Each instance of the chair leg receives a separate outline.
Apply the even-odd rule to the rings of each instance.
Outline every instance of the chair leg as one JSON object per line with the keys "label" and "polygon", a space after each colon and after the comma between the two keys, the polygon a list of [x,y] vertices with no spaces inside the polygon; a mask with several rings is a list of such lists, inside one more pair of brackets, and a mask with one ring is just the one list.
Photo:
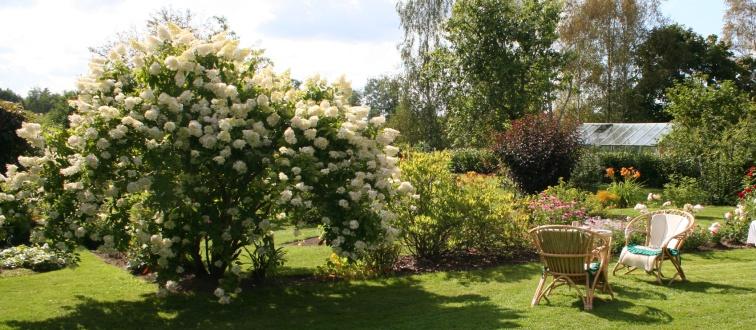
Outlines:
{"label": "chair leg", "polygon": [[593,283],[590,283],[590,280],[587,276],[586,281],[586,293],[584,299],[584,310],[588,311],[592,310],[593,305],[591,304],[593,303],[594,291],[595,288],[591,285]]}
{"label": "chair leg", "polygon": [[546,279],[546,275],[542,273],[542,276],[540,280],[531,303],[531,307],[537,305],[540,301],[540,299],[542,295],[543,287],[545,283]]}
{"label": "chair leg", "polygon": [[637,269],[637,267],[628,267],[628,271],[623,274],[626,275],[631,273]]}
{"label": "chair leg", "polygon": [[609,284],[608,278],[608,274],[606,273],[600,276],[603,276],[602,288],[602,292],[604,293],[608,293],[611,297],[613,300],[614,298],[614,293],[610,283]]}
{"label": "chair leg", "polygon": [[686,277],[682,268],[680,264],[680,260],[679,255],[678,257],[670,258],[670,260],[675,268],[676,270],[676,274],[672,278],[670,281],[670,285],[674,280],[679,274],[681,281],[686,281]]}
{"label": "chair leg", "polygon": [[546,300],[546,301],[550,303],[550,301],[547,297],[552,293],[553,289],[561,285],[565,285],[563,281],[558,281],[558,277],[553,277],[552,281],[543,291],[542,298]]}
{"label": "chair leg", "polygon": [[663,284],[662,278],[658,270],[656,269],[655,269],[651,271],[656,278],[658,284]]}
{"label": "chair leg", "polygon": [[[626,267],[624,264],[618,262],[615,266],[612,272],[613,276],[616,276],[616,273],[617,271]],[[622,266],[621,268],[619,267]]]}

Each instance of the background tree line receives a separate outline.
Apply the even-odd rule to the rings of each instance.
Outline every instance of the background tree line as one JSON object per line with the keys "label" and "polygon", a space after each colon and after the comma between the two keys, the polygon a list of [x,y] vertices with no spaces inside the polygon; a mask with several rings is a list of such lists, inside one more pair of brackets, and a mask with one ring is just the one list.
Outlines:
{"label": "background tree line", "polygon": [[67,117],[72,110],[67,101],[76,98],[76,92],[72,91],[64,91],[60,93],[51,92],[48,88],[43,88],[35,87],[30,90],[25,98],[11,90],[0,88],[0,100],[2,100],[19,104],[26,110],[36,114],[39,121],[45,124],[59,126],[63,127],[67,125]]}
{"label": "background tree line", "polygon": [[[371,115],[386,115],[390,126],[400,130],[404,142],[426,149],[491,146],[495,133],[505,131],[512,121],[529,114],[548,113],[559,120],[566,119],[581,122],[670,122],[668,89],[696,76],[707,84],[719,84],[728,80],[753,99],[756,85],[756,18],[756,2],[752,0],[725,0],[728,9],[724,16],[723,37],[701,35],[664,17],[659,10],[660,0],[404,0],[395,4],[404,35],[398,46],[402,60],[401,73],[370,78],[362,91],[355,90],[350,99],[351,103],[371,106]],[[33,88],[25,98],[7,89],[0,89],[0,99],[21,104],[28,110],[41,115],[41,121],[54,125],[66,125],[67,102],[75,92],[54,93],[45,88]],[[169,21],[196,31],[226,31],[228,27],[224,18],[217,16],[201,25],[193,22],[193,13],[164,9],[152,14],[147,29]],[[118,35],[114,41],[91,49],[94,54],[104,54],[118,41],[129,39],[134,32],[128,31]]]}
{"label": "background tree line", "polygon": [[673,119],[673,114],[667,110],[671,100],[666,93],[669,88],[693,79],[707,85],[719,85],[728,80],[753,101],[756,70],[755,55],[756,3],[752,0],[726,0],[728,10],[724,15],[723,38],[699,35],[690,29],[670,21],[659,12],[660,0],[405,0],[396,4],[404,34],[399,46],[404,68],[399,74],[376,77],[368,80],[361,101],[373,109],[372,115],[388,116],[390,125],[400,130],[405,142],[428,149],[491,146],[494,133],[506,130],[511,121],[529,114],[548,113],[556,118],[585,122],[665,122]]}

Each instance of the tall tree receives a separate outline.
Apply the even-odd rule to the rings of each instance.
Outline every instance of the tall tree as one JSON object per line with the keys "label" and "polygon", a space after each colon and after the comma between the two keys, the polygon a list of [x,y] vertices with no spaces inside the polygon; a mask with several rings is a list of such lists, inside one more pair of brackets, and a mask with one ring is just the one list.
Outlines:
{"label": "tall tree", "polygon": [[723,38],[732,44],[734,50],[742,55],[756,57],[756,0],[725,0],[728,9],[724,15]]}
{"label": "tall tree", "polygon": [[669,113],[664,111],[664,107],[669,103],[665,93],[666,89],[697,73],[705,74],[705,78],[709,84],[726,80],[732,80],[742,89],[748,91],[750,87],[743,78],[750,77],[748,70],[734,61],[728,43],[720,41],[714,35],[704,38],[691,30],[676,24],[653,28],[635,53],[635,61],[640,73],[640,77],[633,89],[634,97],[637,101],[631,111],[631,118],[635,121],[667,121],[672,119]]}
{"label": "tall tree", "polygon": [[449,43],[448,50],[436,52],[437,63],[449,62],[443,67],[452,68],[453,84],[449,90],[455,98],[448,108],[448,132],[453,145],[463,146],[470,145],[484,146],[491,143],[493,132],[503,130],[508,122],[529,113],[537,113],[549,110],[558,73],[564,56],[553,47],[558,37],[556,31],[561,9],[559,1],[544,0],[503,1],[497,0],[468,0],[455,3],[451,16],[445,28]]}
{"label": "tall tree", "polygon": [[670,101],[666,109],[674,118],[672,131],[661,140],[660,145],[665,151],[665,155],[678,159],[690,161],[697,166],[700,176],[699,180],[702,190],[706,192],[710,203],[717,205],[725,205],[734,203],[735,195],[741,185],[743,171],[756,160],[756,122],[756,103],[731,81],[711,83],[700,75],[695,75],[667,90],[667,97]]}
{"label": "tall tree", "polygon": [[571,79],[570,89],[566,93],[564,102],[578,114],[601,114],[598,119],[606,121],[622,121],[629,120],[632,101],[631,88],[638,72],[632,56],[648,30],[664,21],[659,11],[659,0],[567,0],[562,24],[559,31],[563,48],[571,54],[565,75]]}
{"label": "tall tree", "polygon": [[23,98],[10,89],[4,89],[0,88],[0,100],[2,100],[15,103],[21,103],[23,102]]}
{"label": "tall tree", "polygon": [[30,90],[27,96],[23,101],[23,106],[28,110],[35,113],[44,114],[41,118],[44,123],[63,127],[67,126],[67,117],[73,110],[68,103],[68,100],[76,98],[76,93],[72,91],[65,91],[61,94],[51,92],[48,88],[41,89],[37,87]]}
{"label": "tall tree", "polygon": [[27,96],[23,101],[24,108],[35,113],[47,113],[56,106],[56,104],[61,102],[60,95],[51,92],[48,88],[43,88],[36,87],[29,90]]}
{"label": "tall tree", "polygon": [[431,59],[431,53],[444,43],[442,27],[449,14],[453,0],[405,0],[397,3],[396,8],[400,18],[400,24],[405,34],[399,45],[400,54],[403,62],[405,83],[401,97],[405,107],[407,120],[412,121],[419,133],[420,141],[407,141],[411,143],[423,142],[435,148],[445,147],[443,129],[439,115],[445,112],[445,107],[441,93],[442,83],[436,80],[422,78],[423,70],[429,63]]}
{"label": "tall tree", "polygon": [[383,75],[383,76],[368,79],[363,91],[363,104],[370,107],[370,117],[381,115],[385,116],[389,118],[394,114],[399,105],[400,97],[400,91],[402,82],[399,77],[395,76]]}

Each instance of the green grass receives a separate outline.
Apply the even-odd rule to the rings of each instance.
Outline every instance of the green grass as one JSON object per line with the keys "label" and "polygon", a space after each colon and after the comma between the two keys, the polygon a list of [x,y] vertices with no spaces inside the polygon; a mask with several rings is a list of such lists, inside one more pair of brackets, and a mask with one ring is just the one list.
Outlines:
{"label": "green grass", "polygon": [[[154,295],[155,285],[131,276],[121,269],[104,263],[88,252],[83,252],[80,267],[47,273],[0,278],[0,327],[34,329],[84,328],[91,329],[146,328],[174,329],[195,328],[296,328],[303,329],[337,328],[426,329],[449,328],[497,328],[517,326],[532,328],[718,328],[722,329],[751,328],[756,322],[753,306],[756,302],[756,279],[753,275],[756,254],[752,249],[685,254],[683,264],[690,281],[666,286],[655,285],[653,277],[646,274],[610,277],[617,294],[613,301],[605,295],[598,295],[593,312],[584,312],[576,295],[565,288],[558,288],[550,301],[531,309],[529,305],[541,267],[536,263],[503,266],[484,270],[461,272],[446,272],[363,281],[339,282],[294,282],[274,284],[246,290],[230,306],[218,305],[210,294],[199,294],[158,299]],[[290,269],[311,270],[328,255],[327,248],[289,246]]]}
{"label": "green grass", "polygon": [[276,244],[279,245],[290,243],[303,240],[308,238],[317,237],[321,235],[321,229],[317,227],[311,227],[301,228],[297,236],[295,234],[293,226],[287,226],[274,230],[274,236]]}
{"label": "green grass", "polygon": [[[703,210],[694,214],[696,222],[699,226],[707,228],[714,222],[724,223],[724,214],[729,211],[733,211],[735,207],[733,206],[705,206]],[[640,215],[640,213],[632,208],[623,208],[621,209],[612,209],[608,210],[608,214],[613,217],[624,217],[628,216],[633,217]],[[652,211],[659,208],[648,208]]]}

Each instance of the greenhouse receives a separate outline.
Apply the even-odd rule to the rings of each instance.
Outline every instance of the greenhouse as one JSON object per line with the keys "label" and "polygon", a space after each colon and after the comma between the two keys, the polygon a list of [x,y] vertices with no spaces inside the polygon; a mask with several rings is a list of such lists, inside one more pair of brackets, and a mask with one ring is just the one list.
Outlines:
{"label": "greenhouse", "polygon": [[657,145],[661,138],[671,130],[671,123],[583,123],[580,128],[581,137],[585,145],[597,147],[603,150],[620,151],[651,152],[657,152]]}

